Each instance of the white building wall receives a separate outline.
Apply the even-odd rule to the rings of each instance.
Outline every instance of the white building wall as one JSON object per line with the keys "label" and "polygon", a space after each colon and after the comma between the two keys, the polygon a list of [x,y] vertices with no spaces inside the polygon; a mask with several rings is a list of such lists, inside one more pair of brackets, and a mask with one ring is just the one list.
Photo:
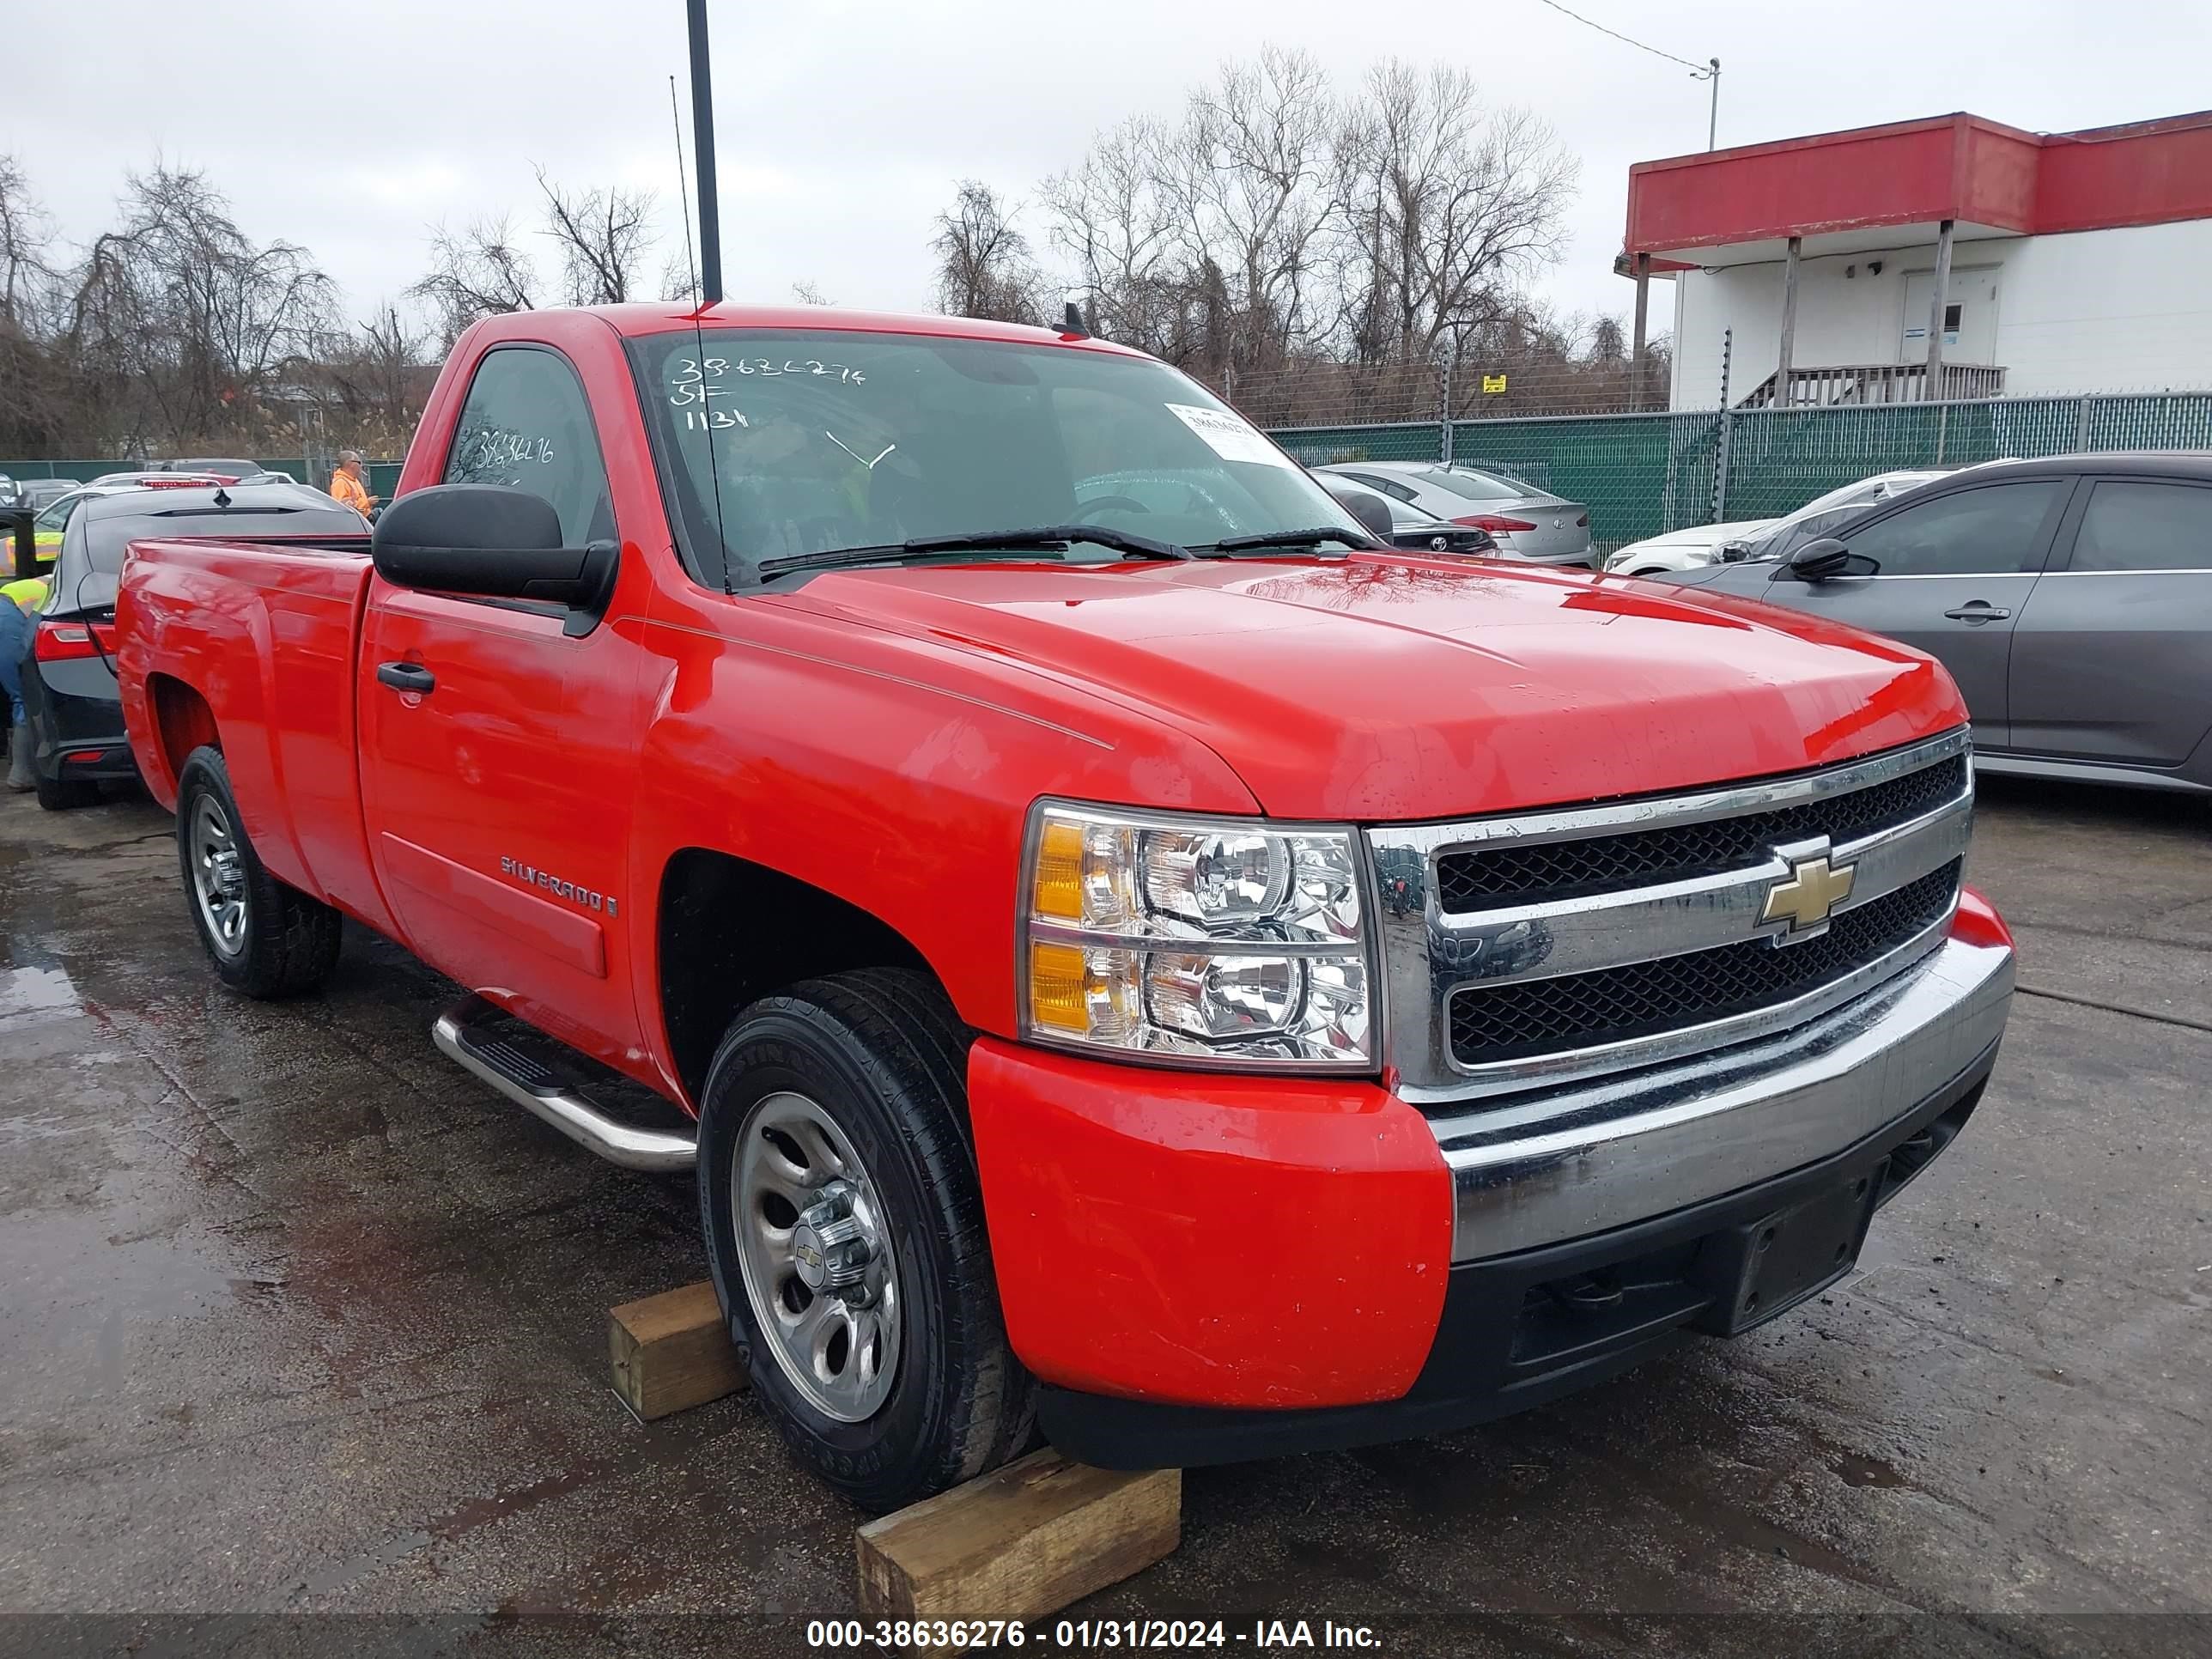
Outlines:
{"label": "white building wall", "polygon": [[[1994,266],[1998,277],[1996,330],[1990,360],[2008,368],[2007,392],[2022,396],[2145,389],[2212,388],[2212,219],[2041,237],[1957,240],[1954,247],[1954,272]],[[1734,328],[1730,397],[1739,401],[1778,367],[1784,266],[1778,262],[1678,274],[1672,403],[1678,408],[1711,408],[1717,403],[1723,331]],[[1799,368],[1901,362],[1906,274],[1933,270],[1933,243],[1805,259],[1801,264],[1795,362]]]}

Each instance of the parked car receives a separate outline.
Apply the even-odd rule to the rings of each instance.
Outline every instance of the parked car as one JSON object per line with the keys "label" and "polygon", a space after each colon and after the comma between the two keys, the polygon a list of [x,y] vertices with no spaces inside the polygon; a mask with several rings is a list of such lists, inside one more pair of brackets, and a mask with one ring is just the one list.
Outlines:
{"label": "parked car", "polygon": [[1362,462],[1330,465],[1316,470],[1339,474],[1439,519],[1483,530],[1493,538],[1498,557],[1547,565],[1596,567],[1587,508],[1511,477],[1461,465],[1449,466],[1429,463]]}
{"label": "parked car", "polygon": [[1753,538],[1778,522],[1771,518],[1686,526],[1623,547],[1607,557],[1603,568],[1608,574],[1650,576],[1701,567],[1715,561],[1723,543]]}
{"label": "parked car", "polygon": [[35,619],[30,656],[21,664],[21,681],[40,805],[54,811],[89,804],[100,782],[137,776],[122,719],[115,668],[114,604],[127,545],[137,538],[221,535],[236,538],[362,536],[368,527],[360,514],[315,490],[276,485],[233,495],[225,487],[190,485],[174,489],[92,488],[57,505],[67,514],[44,604]]}
{"label": "parked car", "polygon": [[159,471],[213,476],[224,483],[255,481],[265,475],[265,470],[257,462],[248,459],[225,458],[187,458],[166,460],[155,464]]}
{"label": "parked car", "polygon": [[1355,513],[1364,527],[1400,550],[1476,556],[1495,553],[1495,544],[1487,532],[1475,527],[1452,524],[1337,475],[1320,471],[1315,476],[1331,495]]}
{"label": "parked car", "polygon": [[112,488],[162,489],[227,486],[236,483],[235,478],[211,473],[182,473],[160,467],[121,471],[99,476],[91,482],[96,485]]}
{"label": "parked car", "polygon": [[42,511],[55,501],[82,487],[77,480],[56,478],[28,480],[18,485],[18,502],[35,511]]}
{"label": "parked car", "polygon": [[1704,592],[1744,595],[1888,635],[1942,659],[1963,692],[1974,723],[1976,764],[1984,771],[2212,792],[2212,455],[2165,453],[2076,455],[1977,465],[1869,510],[1838,532],[1790,548],[1786,554],[1688,573],[1680,580]]}
{"label": "parked car", "polygon": [[[1183,374],[1114,342],[971,319],[641,305],[487,317],[446,362],[373,543],[136,542],[116,613],[125,721],[151,791],[176,811],[182,904],[222,981],[257,997],[304,994],[332,974],[347,915],[404,945],[470,990],[432,1028],[444,1054],[587,1148],[633,1168],[695,1170],[707,1261],[758,1404],[821,1477],[868,1509],[894,1508],[994,1468],[1043,1434],[1084,1462],[1171,1468],[1444,1431],[1613,1376],[1690,1332],[1743,1332],[1846,1274],[1875,1213],[1954,1138],[1981,1097],[2010,1006],[2013,952],[1996,914],[1960,884],[1973,803],[1963,705],[1936,664],[1785,612],[1379,549],[1283,450]],[[696,1115],[681,1133],[594,1097],[581,1055]]]}
{"label": "parked car", "polygon": [[[1867,507],[1951,473],[1958,469],[1932,468],[1890,471],[1826,492],[1780,519],[1686,528],[1625,547],[1606,559],[1605,568],[1609,573],[1643,576],[1658,575],[1748,556],[1784,556],[1796,546],[1849,522]],[[1765,537],[1776,538],[1770,544],[1761,544]]]}

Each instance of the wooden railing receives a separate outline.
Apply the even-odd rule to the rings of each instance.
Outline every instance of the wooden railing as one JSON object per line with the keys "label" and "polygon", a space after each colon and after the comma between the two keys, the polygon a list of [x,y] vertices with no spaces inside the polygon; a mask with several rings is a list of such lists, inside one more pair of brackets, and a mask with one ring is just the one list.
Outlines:
{"label": "wooden railing", "polygon": [[1739,403],[1737,407],[1864,405],[1992,398],[2003,395],[2006,368],[1996,366],[1956,363],[1938,364],[1932,378],[1926,363],[1792,367],[1785,397],[1776,398],[1776,375],[1771,374]]}

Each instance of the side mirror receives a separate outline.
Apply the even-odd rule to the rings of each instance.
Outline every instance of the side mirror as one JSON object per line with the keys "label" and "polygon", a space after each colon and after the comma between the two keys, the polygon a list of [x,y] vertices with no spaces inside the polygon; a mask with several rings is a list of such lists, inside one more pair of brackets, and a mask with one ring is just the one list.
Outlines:
{"label": "side mirror", "polygon": [[1820,537],[1803,544],[1790,556],[1784,568],[1792,577],[1809,582],[1820,582],[1844,574],[1854,560],[1843,542],[1834,537]]}
{"label": "side mirror", "polygon": [[619,544],[600,540],[581,548],[564,547],[557,514],[549,501],[510,486],[462,483],[428,487],[401,496],[385,508],[372,529],[371,557],[379,574],[396,586],[431,592],[562,605],[572,613],[563,631],[574,635],[588,633],[606,611],[619,568]]}
{"label": "side mirror", "polygon": [[1389,507],[1380,497],[1366,491],[1348,491],[1336,499],[1370,534],[1386,545],[1391,543],[1394,524]]}

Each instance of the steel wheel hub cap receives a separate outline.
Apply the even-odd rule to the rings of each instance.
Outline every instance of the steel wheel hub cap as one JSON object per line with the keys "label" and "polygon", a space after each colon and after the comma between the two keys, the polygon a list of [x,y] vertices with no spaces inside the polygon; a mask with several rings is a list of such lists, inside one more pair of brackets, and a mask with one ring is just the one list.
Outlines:
{"label": "steel wheel hub cap", "polygon": [[195,803],[188,833],[188,848],[195,896],[204,925],[215,948],[226,957],[237,956],[245,946],[248,918],[245,876],[239,848],[226,811],[214,799],[204,795]]}
{"label": "steel wheel hub cap", "polygon": [[861,1422],[882,1407],[895,1378],[902,1328],[896,1261],[877,1188],[847,1136],[818,1103],[796,1093],[765,1096],[749,1113],[732,1153],[732,1218],[746,1296],[756,1322],[783,1374],[812,1406],[836,1421]]}

